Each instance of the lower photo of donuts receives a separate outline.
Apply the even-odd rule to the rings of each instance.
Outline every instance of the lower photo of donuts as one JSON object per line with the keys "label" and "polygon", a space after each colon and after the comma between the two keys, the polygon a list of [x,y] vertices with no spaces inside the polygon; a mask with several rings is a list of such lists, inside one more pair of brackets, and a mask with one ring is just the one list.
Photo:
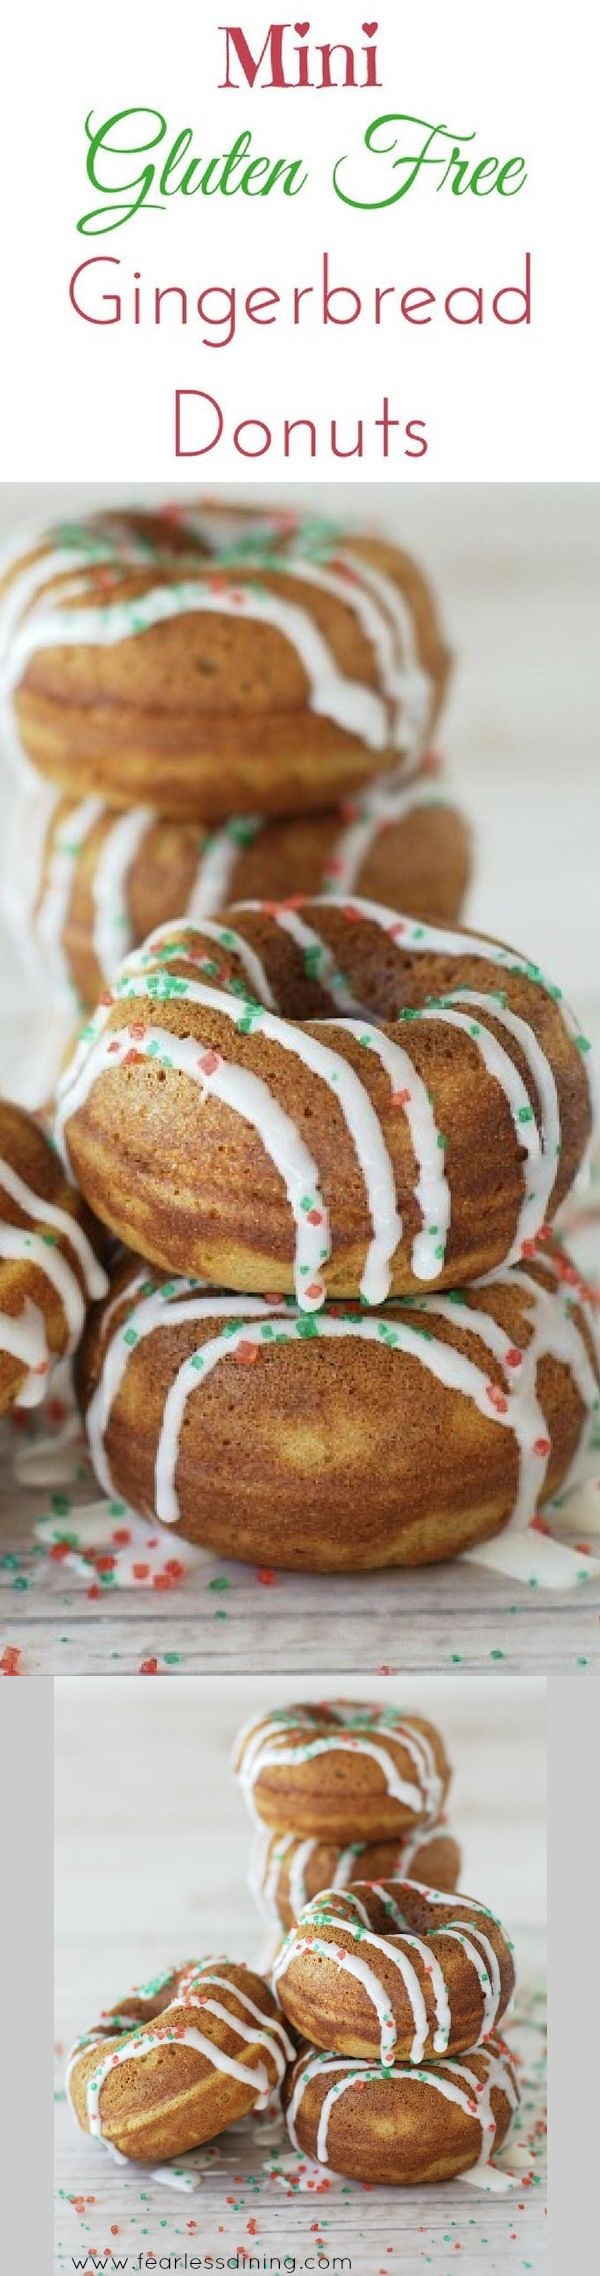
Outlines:
{"label": "lower photo of donuts", "polygon": [[237,2266],[240,2237],[263,2238],[281,2255],[321,2234],[360,2272],[379,2266],[380,2236],[439,2240],[441,2223],[466,2255],[473,2223],[490,2244],[490,2267],[509,2270],[515,2237],[525,2266],[541,2274],[544,2114],[545,1685],[538,1679],[460,1676],[384,1681],[377,1700],[357,1678],[350,1695],[325,1696],[325,1679],[309,1678],[301,1702],[282,1678],[182,1677],[172,1686],[59,1678],[56,1688],[58,2265],[75,2264],[90,2235],[119,2237],[119,2249],[165,2255],[180,2237],[217,2245],[223,2266]]}

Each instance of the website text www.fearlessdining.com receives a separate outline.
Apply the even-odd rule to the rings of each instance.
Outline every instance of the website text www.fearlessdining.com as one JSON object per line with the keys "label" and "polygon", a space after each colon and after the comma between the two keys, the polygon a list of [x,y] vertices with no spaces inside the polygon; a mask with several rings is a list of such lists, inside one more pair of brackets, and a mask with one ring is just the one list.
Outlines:
{"label": "website text www.fearlessdining.com", "polygon": [[264,2272],[290,2272],[290,2276],[301,2276],[304,2271],[352,2272],[352,2259],[347,2256],[328,2255],[323,2252],[314,2252],[301,2259],[291,2252],[278,2255],[255,2255],[241,2248],[228,2256],[222,2254],[197,2252],[169,2253],[160,2256],[143,2252],[132,2258],[129,2254],[118,2256],[109,2251],[101,2254],[89,2252],[83,2257],[72,2256],[68,2265],[75,2271],[84,2272],[84,2276],[93,2276],[93,2272],[104,2272],[109,2276],[116,2271],[129,2271],[131,2276],[145,2276],[146,2271],[163,2271],[180,2272],[180,2276],[187,2276],[187,2271],[207,2271],[224,2270]]}

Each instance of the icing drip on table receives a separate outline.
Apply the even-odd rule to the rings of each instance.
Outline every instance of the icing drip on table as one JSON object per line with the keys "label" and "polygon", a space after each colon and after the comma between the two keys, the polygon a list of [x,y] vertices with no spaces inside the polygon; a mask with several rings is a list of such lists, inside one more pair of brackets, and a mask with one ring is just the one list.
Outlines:
{"label": "icing drip on table", "polygon": [[[383,2065],[395,2061],[400,2026],[391,2008],[389,1990],[378,1972],[377,1961],[383,1959],[396,1969],[409,2002],[414,2030],[409,2062],[420,2065],[430,2033],[422,1978],[429,1979],[434,2001],[436,2022],[432,2037],[433,2054],[442,2055],[450,2046],[452,2015],[444,1969],[434,1948],[433,1937],[442,1936],[458,1942],[477,1979],[482,1999],[482,2020],[473,2047],[486,2040],[498,2019],[502,1997],[500,1973],[496,1952],[477,1922],[471,1924],[469,1899],[455,1899],[465,1912],[454,1921],[449,1896],[434,1898],[449,1910],[451,1918],[437,1929],[434,1922],[423,1938],[409,1931],[401,1907],[394,1901],[393,1890],[363,1883],[364,1899],[354,1886],[340,1898],[338,1912],[331,1892],[323,1892],[306,1907],[288,1935],[273,1967],[273,1983],[278,1984],[292,1964],[305,1955],[312,1954],[360,1982],[377,2016],[380,2029],[380,2058]],[[392,1941],[372,1928],[372,1894],[381,1901],[392,1922]],[[361,1949],[349,1951],[335,1942],[336,1932],[350,1937]],[[421,1963],[421,1974],[410,1956],[414,1951]],[[365,1955],[365,1946],[373,1956],[373,1965]],[[422,1890],[425,1904],[429,1892]]]}

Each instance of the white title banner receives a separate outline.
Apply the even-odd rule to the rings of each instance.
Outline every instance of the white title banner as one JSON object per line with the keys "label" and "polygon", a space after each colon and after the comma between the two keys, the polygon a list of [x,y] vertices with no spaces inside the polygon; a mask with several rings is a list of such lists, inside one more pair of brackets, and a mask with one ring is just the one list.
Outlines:
{"label": "white title banner", "polygon": [[109,0],[100,14],[64,0],[43,16],[25,3],[16,35],[5,136],[4,313],[2,476],[15,478],[411,480],[588,477],[597,471],[597,322],[591,271],[593,133],[591,72],[585,70],[584,13],[507,0],[501,13],[473,0],[432,0],[418,9],[384,3],[376,19],[340,0],[313,7],[310,18],[273,18],[254,0],[212,5]]}

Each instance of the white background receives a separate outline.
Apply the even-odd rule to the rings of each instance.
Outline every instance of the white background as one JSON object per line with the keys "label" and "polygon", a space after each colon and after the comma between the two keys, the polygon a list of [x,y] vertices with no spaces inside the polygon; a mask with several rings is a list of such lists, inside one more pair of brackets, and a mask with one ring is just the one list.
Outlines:
{"label": "white background", "polygon": [[[263,3],[240,0],[233,11],[192,0],[106,0],[101,12],[64,0],[43,10],[24,0],[11,25],[12,55],[3,123],[2,309],[9,345],[0,376],[0,477],[185,478],[198,467],[203,478],[305,476],[303,456],[285,464],[279,452],[283,416],[314,416],[322,442],[314,477],[395,479],[422,486],[441,479],[586,479],[598,470],[597,325],[592,222],[597,203],[593,11],[581,0],[566,10],[539,0],[504,0],[501,12],[473,0],[429,0],[421,9],[388,0],[378,10],[381,90],[217,92],[224,57],[218,19],[231,15],[259,45],[271,18]],[[427,285],[443,295],[452,284],[481,283],[487,294],[520,278],[526,247],[534,264],[534,321],[531,326],[452,326],[440,317],[421,329],[392,319],[379,334],[368,326],[243,328],[234,347],[201,350],[195,329],[101,327],[76,319],[68,304],[68,279],[81,256],[107,251],[121,259],[125,289],[139,269],[143,291],[175,281],[194,291],[218,282],[243,286],[314,282],[325,245],[340,283]],[[229,148],[240,128],[251,126],[254,152],[305,157],[311,180],[299,198],[170,198],[166,212],[145,212],[113,235],[93,240],[76,235],[76,219],[99,199],[85,181],[85,115],[99,119],[130,104],[162,109],[171,134],[190,124],[194,151],[206,158]],[[515,197],[456,197],[421,180],[407,198],[382,213],[353,213],[330,190],[332,161],[345,151],[360,151],[364,130],[377,113],[398,110],[445,122],[459,135],[475,130],[474,155],[523,153],[528,163],[528,185]],[[208,388],[223,403],[227,440],[208,458],[174,464],[173,398],[175,386]],[[382,462],[372,423],[386,389],[400,418],[425,418],[431,441],[426,459]],[[363,11],[344,0],[325,0],[309,10],[314,41],[344,37],[360,45]],[[235,422],[252,413],[270,423],[275,441],[266,459],[241,462],[230,441]],[[336,412],[351,438],[360,413],[365,417],[369,447],[363,460],[330,461],[328,423]]]}

